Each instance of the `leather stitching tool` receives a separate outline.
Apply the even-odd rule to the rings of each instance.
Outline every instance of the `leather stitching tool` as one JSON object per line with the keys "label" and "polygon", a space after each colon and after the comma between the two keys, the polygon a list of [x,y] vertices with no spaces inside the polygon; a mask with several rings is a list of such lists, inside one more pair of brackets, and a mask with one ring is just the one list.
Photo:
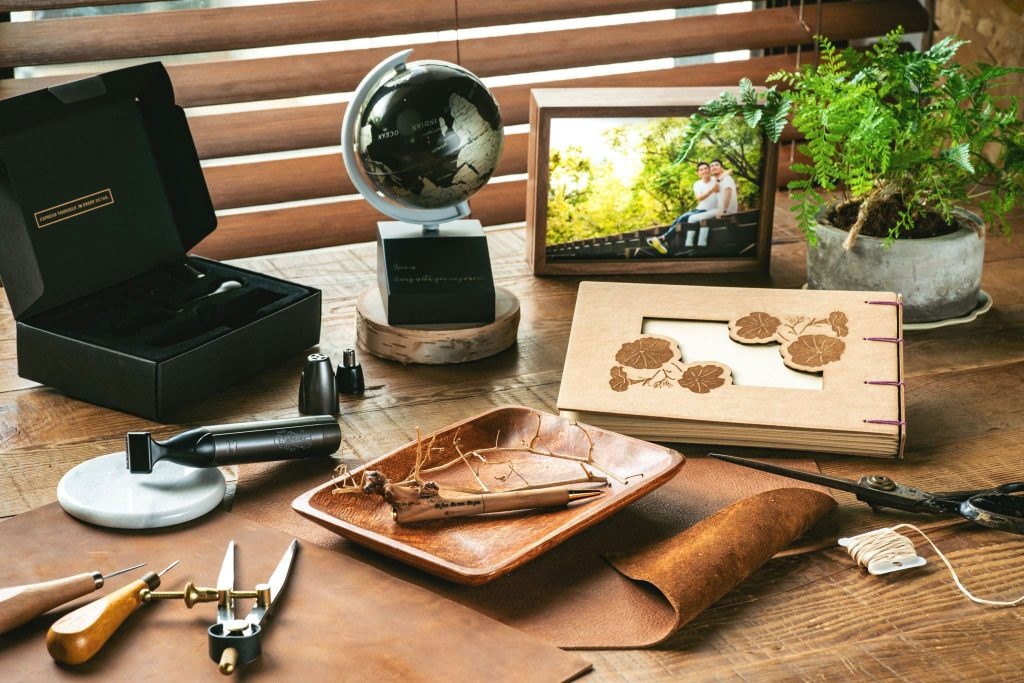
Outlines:
{"label": "leather stitching tool", "polygon": [[46,643],[48,651],[55,661],[66,664],[81,664],[94,656],[131,614],[143,605],[142,594],[159,587],[162,576],[176,565],[177,560],[158,573],[148,572],[139,579],[99,599],[89,603],[63,616],[52,625],[47,634]]}
{"label": "leather stitching tool", "polygon": [[0,589],[0,635],[17,627],[53,608],[99,589],[103,587],[107,579],[144,566],[145,562],[104,575],[97,571],[88,572],[48,581]]}

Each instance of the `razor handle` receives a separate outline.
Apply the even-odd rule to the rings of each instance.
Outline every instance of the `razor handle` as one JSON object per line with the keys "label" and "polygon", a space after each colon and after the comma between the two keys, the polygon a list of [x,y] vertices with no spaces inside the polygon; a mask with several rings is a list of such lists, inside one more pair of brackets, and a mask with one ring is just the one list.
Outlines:
{"label": "razor handle", "polygon": [[141,432],[129,433],[127,439],[129,469],[134,472],[151,471],[153,464],[159,460],[165,460],[192,467],[215,467],[234,464],[297,459],[330,455],[339,449],[341,440],[340,428],[335,418],[329,415],[320,415],[268,421],[205,426],[182,432],[162,442],[152,440],[148,433]]}

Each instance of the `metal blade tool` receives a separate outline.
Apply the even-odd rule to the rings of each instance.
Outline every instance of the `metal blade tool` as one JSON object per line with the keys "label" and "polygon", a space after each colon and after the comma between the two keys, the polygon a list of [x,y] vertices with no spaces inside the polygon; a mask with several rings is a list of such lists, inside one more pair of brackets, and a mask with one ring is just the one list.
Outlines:
{"label": "metal blade tool", "polygon": [[[264,624],[285,586],[299,546],[298,541],[293,539],[267,582],[258,584],[252,591],[234,589],[235,541],[229,542],[215,588],[200,587],[189,581],[182,591],[157,592],[142,590],[142,599],[146,602],[158,599],[182,599],[189,608],[200,602],[217,602],[217,622],[208,628],[208,648],[211,659],[217,663],[222,674],[228,675],[261,656],[261,636]],[[255,599],[255,603],[245,619],[235,618],[235,602],[238,598]]]}

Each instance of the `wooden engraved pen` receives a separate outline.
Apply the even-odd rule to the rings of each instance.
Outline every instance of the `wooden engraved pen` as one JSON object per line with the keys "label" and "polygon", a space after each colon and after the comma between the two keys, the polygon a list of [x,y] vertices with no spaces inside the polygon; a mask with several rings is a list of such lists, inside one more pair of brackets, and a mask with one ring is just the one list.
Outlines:
{"label": "wooden engraved pen", "polygon": [[563,486],[473,495],[447,496],[440,495],[422,498],[410,503],[400,504],[393,506],[393,517],[399,524],[499,512],[566,506],[572,502],[594,498],[603,495],[603,490],[574,488]]}

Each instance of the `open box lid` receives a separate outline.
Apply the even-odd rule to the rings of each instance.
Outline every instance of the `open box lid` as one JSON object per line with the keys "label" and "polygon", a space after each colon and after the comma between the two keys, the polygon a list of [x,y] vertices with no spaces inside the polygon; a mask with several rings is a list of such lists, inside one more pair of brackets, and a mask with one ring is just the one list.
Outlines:
{"label": "open box lid", "polygon": [[186,252],[216,227],[216,218],[183,109],[175,105],[171,82],[163,65],[157,62],[123,69],[0,101],[0,274],[16,320],[29,317],[182,257]]}

